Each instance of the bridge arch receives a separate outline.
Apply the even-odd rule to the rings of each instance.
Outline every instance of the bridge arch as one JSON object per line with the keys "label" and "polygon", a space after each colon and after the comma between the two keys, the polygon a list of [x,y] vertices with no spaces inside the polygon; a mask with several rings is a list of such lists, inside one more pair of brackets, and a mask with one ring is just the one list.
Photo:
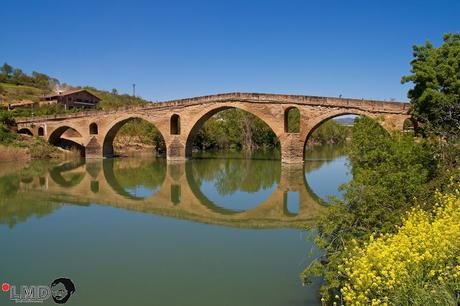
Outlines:
{"label": "bridge arch", "polygon": [[164,134],[158,127],[156,123],[151,120],[146,116],[138,115],[128,115],[122,118],[118,118],[109,124],[110,125],[106,128],[106,132],[103,139],[102,153],[103,157],[114,157],[114,152],[113,143],[115,138],[119,131],[124,125],[130,121],[138,119],[139,120],[143,120],[147,122],[156,128],[159,132],[164,142],[165,138]]}
{"label": "bridge arch", "polygon": [[321,116],[309,122],[307,130],[304,139],[303,153],[305,157],[305,149],[308,141],[313,133],[323,124],[328,121],[338,117],[349,115],[353,115],[363,117],[367,117],[378,120],[382,128],[388,131],[391,129],[382,123],[379,119],[379,115],[363,111],[357,110],[351,110],[346,112],[342,111],[339,111]]}
{"label": "bridge arch", "polygon": [[[51,131],[48,136],[48,142],[51,144],[56,145],[56,143],[66,132],[71,131],[74,135],[71,136],[76,137],[82,137],[82,133],[75,127],[71,125],[62,125]],[[40,135],[40,130],[39,133]]]}
{"label": "bridge arch", "polygon": [[17,133],[19,134],[33,136],[33,135],[32,131],[28,128],[23,128],[19,129]]}
{"label": "bridge arch", "polygon": [[279,140],[282,133],[277,127],[275,117],[272,121],[265,116],[260,112],[244,106],[239,104],[235,105],[235,103],[229,103],[224,105],[220,104],[210,109],[208,108],[198,116],[194,116],[199,118],[194,122],[189,131],[186,135],[185,148],[185,154],[186,158],[191,158],[193,149],[193,142],[195,137],[199,130],[203,127],[204,123],[208,120],[213,116],[222,111],[230,109],[236,109],[241,110],[250,114],[261,120],[262,122],[270,128]]}
{"label": "bridge arch", "polygon": [[[48,143],[54,146],[60,147],[67,150],[75,149],[79,152],[81,156],[85,156],[85,149],[83,143],[77,141],[83,140],[83,136],[78,130],[78,129],[70,125],[63,125],[51,131],[51,132],[48,136]],[[39,134],[40,136],[40,129]]]}

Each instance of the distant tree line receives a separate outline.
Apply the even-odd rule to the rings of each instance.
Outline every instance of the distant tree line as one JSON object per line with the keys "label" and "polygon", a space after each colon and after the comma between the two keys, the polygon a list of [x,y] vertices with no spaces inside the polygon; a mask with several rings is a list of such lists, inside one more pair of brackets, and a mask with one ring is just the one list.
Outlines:
{"label": "distant tree line", "polygon": [[34,87],[46,90],[50,90],[60,83],[56,78],[53,78],[43,73],[33,71],[31,75],[28,75],[19,68],[12,67],[10,64],[4,63],[0,70],[0,83],[5,83],[17,85],[22,85]]}

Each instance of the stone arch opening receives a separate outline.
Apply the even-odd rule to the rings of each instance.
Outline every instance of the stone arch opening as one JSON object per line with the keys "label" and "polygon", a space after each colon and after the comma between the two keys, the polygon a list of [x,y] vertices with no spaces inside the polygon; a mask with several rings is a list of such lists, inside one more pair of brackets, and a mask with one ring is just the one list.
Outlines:
{"label": "stone arch opening", "polygon": [[44,135],[44,128],[43,127],[39,127],[38,130],[38,136],[43,137]]}
{"label": "stone arch opening", "polygon": [[181,131],[180,118],[181,117],[177,114],[173,114],[171,117],[170,122],[170,134],[173,135],[179,135]]}
{"label": "stone arch opening", "polygon": [[408,118],[404,120],[403,125],[403,132],[408,133],[414,134],[415,135],[417,128],[417,122],[412,118]]}
{"label": "stone arch opening", "polygon": [[109,129],[104,138],[102,149],[103,157],[114,157],[123,154],[150,153],[156,156],[163,156],[166,152],[165,140],[162,134],[153,123],[140,117],[130,117],[121,120],[113,124]]}
{"label": "stone arch opening", "polygon": [[82,144],[83,139],[81,134],[75,129],[69,126],[61,126],[53,131],[48,138],[48,142],[52,145],[59,147],[67,151],[74,152],[81,156],[85,156],[85,148]]}
{"label": "stone arch opening", "polygon": [[288,216],[295,216],[299,214],[300,208],[300,192],[286,191],[284,192],[283,193],[283,206],[284,214]]}
{"label": "stone arch opening", "polygon": [[97,135],[98,133],[98,126],[97,124],[93,122],[94,123],[91,123],[89,127],[89,131],[90,135]]}
{"label": "stone arch opening", "polygon": [[284,115],[284,131],[287,133],[299,133],[300,131],[300,112],[298,108],[296,107],[289,107],[285,110]]}
{"label": "stone arch opening", "polygon": [[[239,108],[231,106],[222,106],[211,110],[206,113],[199,119],[195,123],[187,136],[185,152],[187,158],[192,158],[193,153],[197,153],[209,150],[216,151],[220,149],[239,151],[249,153],[253,152],[258,149],[274,149],[275,155],[271,154],[265,158],[272,158],[279,159],[280,143],[279,139],[271,126],[257,115],[249,111]],[[250,153],[245,157],[251,157]],[[212,131],[216,131],[212,136]]]}
{"label": "stone arch opening", "polygon": [[323,119],[314,125],[308,133],[304,145],[304,159],[308,152],[308,149],[320,145],[339,145],[343,144],[350,139],[353,125],[355,119],[364,115],[356,113],[340,113]]}
{"label": "stone arch opening", "polygon": [[26,135],[33,136],[33,134],[31,130],[27,128],[21,128],[23,129],[19,129],[17,133],[22,135]]}

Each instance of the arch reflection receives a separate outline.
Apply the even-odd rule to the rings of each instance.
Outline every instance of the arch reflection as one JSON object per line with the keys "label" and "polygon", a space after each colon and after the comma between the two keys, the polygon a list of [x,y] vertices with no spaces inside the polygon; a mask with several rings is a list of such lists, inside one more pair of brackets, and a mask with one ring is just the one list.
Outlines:
{"label": "arch reflection", "polygon": [[[32,176],[28,173],[26,182],[21,181],[22,174],[17,174],[16,180],[8,178],[0,178],[0,192],[5,189],[1,183],[10,184],[14,181],[17,191],[10,197],[21,198],[23,211],[14,213],[8,217],[8,208],[0,207],[2,214],[2,223],[8,223],[7,220],[21,215],[23,219],[34,214],[34,208],[37,202],[52,204],[52,209],[42,210],[52,214],[54,209],[66,204],[82,205],[95,204],[187,220],[233,227],[256,228],[299,227],[313,220],[322,207],[306,183],[303,165],[282,165],[276,161],[226,160],[196,160],[166,164],[164,160],[150,159],[130,159],[90,160],[86,163],[80,162],[56,165],[46,164]],[[231,197],[241,192],[260,195],[255,197],[244,197],[245,203],[240,203],[236,206],[226,206],[212,198],[206,189],[200,188],[204,181],[212,182],[218,196]],[[130,192],[132,187],[141,186],[150,192],[142,194],[134,194]]]}

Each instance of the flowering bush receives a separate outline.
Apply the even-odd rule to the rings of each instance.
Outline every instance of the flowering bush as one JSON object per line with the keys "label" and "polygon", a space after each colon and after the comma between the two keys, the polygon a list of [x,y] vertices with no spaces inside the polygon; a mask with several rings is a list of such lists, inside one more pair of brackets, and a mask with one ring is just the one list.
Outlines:
{"label": "flowering bush", "polygon": [[460,281],[460,184],[456,183],[451,192],[436,195],[437,203],[432,214],[421,209],[413,209],[407,216],[395,234],[387,234],[377,237],[371,236],[369,242],[362,247],[355,243],[351,256],[344,260],[344,264],[339,266],[339,272],[346,280],[341,290],[343,300],[346,304],[361,305],[459,305]]}

